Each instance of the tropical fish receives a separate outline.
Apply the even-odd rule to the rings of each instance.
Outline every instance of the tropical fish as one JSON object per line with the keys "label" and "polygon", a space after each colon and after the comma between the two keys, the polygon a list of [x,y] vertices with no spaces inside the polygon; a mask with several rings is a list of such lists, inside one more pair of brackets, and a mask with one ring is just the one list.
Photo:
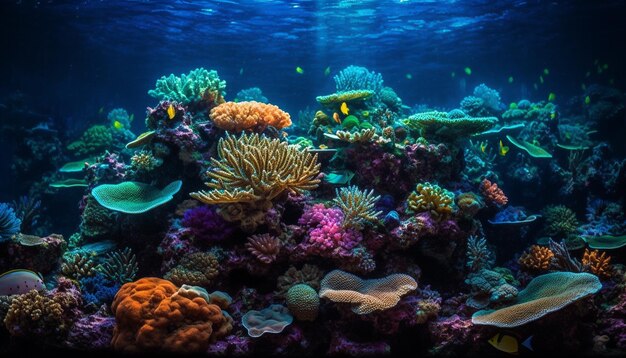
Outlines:
{"label": "tropical fish", "polygon": [[510,83],[508,84],[513,83],[514,79],[513,76],[509,76],[508,79],[508,83]]}
{"label": "tropical fish", "polygon": [[555,93],[551,92],[550,92],[548,96],[548,101],[554,101],[556,97]]}
{"label": "tropical fish", "polygon": [[471,75],[472,71],[470,67],[466,67],[465,66],[464,71],[467,75]]}
{"label": "tropical fish", "polygon": [[543,74],[548,75],[550,74],[548,73],[550,73],[548,68],[544,68],[543,73]]}
{"label": "tropical fish", "polygon": [[98,111],[98,115],[101,115],[102,114],[104,110],[104,105],[102,108],[101,106],[99,110]]}
{"label": "tropical fish", "polygon": [[412,78],[412,74],[408,73],[405,75],[406,79],[411,80]]}
{"label": "tropical fish", "polygon": [[451,72],[451,76],[453,79],[456,75],[456,74],[453,70],[453,72]]}
{"label": "tropical fish", "polygon": [[172,120],[175,116],[176,115],[176,111],[173,105],[173,104],[170,103],[169,108],[168,106],[167,112],[169,119]]}
{"label": "tropical fish", "polygon": [[558,115],[557,111],[551,111],[550,114],[550,119],[552,120],[556,119]]}
{"label": "tropical fish", "polygon": [[134,119],[134,113],[130,115],[129,118],[129,122],[132,122]]}
{"label": "tropical fish", "polygon": [[296,67],[296,72],[299,74],[303,74],[304,72],[304,70],[299,66]]}
{"label": "tropical fish", "polygon": [[500,140],[499,143],[499,153],[501,156],[505,156],[509,151],[509,147],[503,145],[502,140]]}
{"label": "tropical fish", "polygon": [[585,77],[590,77],[591,73],[589,70],[587,73],[586,71]]}
{"label": "tropical fish", "polygon": [[328,146],[324,144],[320,144],[318,147],[320,148],[318,149],[328,149]]}
{"label": "tropical fish", "polygon": [[341,121],[338,113],[336,112],[333,113],[333,118],[336,123],[341,124]]}
{"label": "tropical fish", "polygon": [[540,75],[539,78],[540,83],[543,84],[544,83],[544,79],[542,75]]}
{"label": "tropical fish", "polygon": [[45,288],[41,274],[36,273],[32,271],[23,269],[17,269],[6,272],[0,276],[0,296],[3,296],[19,294],[24,294],[34,289],[39,290],[44,290]]}
{"label": "tropical fish", "polygon": [[486,152],[486,147],[487,149],[488,143],[486,142],[481,142],[480,145],[481,152],[484,153]]}
{"label": "tropical fish", "polygon": [[585,105],[589,105],[590,103],[590,96],[586,96],[584,100]]}
{"label": "tropical fish", "polygon": [[517,354],[519,349],[518,342],[517,338],[513,337],[513,336],[501,333],[498,333],[488,340],[488,343],[492,345],[495,348],[506,353]]}
{"label": "tropical fish", "polygon": [[538,87],[537,83],[533,83],[533,86],[536,91],[538,88]]}
{"label": "tropical fish", "polygon": [[586,86],[583,82],[583,84],[581,84],[581,88],[584,92],[586,90]]}
{"label": "tropical fish", "polygon": [[348,115],[349,113],[349,109],[346,103],[347,102],[342,102],[341,107],[340,105],[340,110],[344,115]]}
{"label": "tropical fish", "polygon": [[565,132],[565,138],[569,140],[570,138],[571,140],[571,133],[569,132]]}
{"label": "tropical fish", "polygon": [[324,71],[324,75],[327,76],[329,75],[331,71],[330,66],[328,66]]}
{"label": "tropical fish", "polygon": [[123,129],[124,127],[122,123],[120,121],[116,120],[113,123],[113,127],[119,130]]}

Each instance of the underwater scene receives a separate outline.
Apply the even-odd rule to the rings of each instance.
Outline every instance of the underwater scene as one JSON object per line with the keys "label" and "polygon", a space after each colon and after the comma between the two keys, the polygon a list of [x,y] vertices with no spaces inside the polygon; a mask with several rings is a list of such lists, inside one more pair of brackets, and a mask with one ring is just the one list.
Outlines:
{"label": "underwater scene", "polygon": [[215,0],[1,0],[3,23],[0,35],[0,200],[0,357],[33,354],[187,354],[231,356],[361,356],[407,354],[414,356],[529,356],[547,354],[626,356],[626,180],[626,5],[625,1],[445,0]]}

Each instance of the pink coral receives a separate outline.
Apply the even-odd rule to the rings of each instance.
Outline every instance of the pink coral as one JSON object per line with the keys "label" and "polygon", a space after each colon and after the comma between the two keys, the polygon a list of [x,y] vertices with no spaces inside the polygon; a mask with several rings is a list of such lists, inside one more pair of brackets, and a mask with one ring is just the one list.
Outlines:
{"label": "pink coral", "polygon": [[301,244],[307,253],[319,255],[325,257],[332,257],[351,256],[350,250],[356,247],[363,238],[359,232],[352,229],[347,229],[342,227],[343,215],[340,209],[334,208],[325,208],[323,204],[316,204],[305,211],[299,221],[299,224],[306,225],[311,228],[305,241]]}

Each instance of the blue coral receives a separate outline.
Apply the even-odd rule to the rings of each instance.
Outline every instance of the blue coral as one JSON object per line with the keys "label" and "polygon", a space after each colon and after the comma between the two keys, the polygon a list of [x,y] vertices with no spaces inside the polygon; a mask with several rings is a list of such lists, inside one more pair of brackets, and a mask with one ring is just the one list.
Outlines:
{"label": "blue coral", "polygon": [[99,306],[105,303],[110,305],[121,285],[104,277],[104,275],[97,273],[96,275],[89,277],[82,278],[79,282],[83,299],[87,303],[92,303],[97,306]]}
{"label": "blue coral", "polygon": [[334,80],[336,85],[336,90],[339,92],[357,90],[372,90],[374,93],[374,101],[379,101],[379,97],[383,87],[383,79],[381,73],[371,72],[366,68],[358,66],[351,65],[341,71],[338,75],[334,76]]}
{"label": "blue coral", "polygon": [[0,203],[0,242],[2,242],[10,240],[12,236],[16,234],[20,231],[21,221],[16,215],[12,207],[5,203]]}

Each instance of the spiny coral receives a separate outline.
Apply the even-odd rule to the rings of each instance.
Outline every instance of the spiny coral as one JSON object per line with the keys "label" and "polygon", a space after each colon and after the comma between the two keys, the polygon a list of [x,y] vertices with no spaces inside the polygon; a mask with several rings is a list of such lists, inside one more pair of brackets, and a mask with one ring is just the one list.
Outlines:
{"label": "spiny coral", "polygon": [[299,270],[292,266],[282,275],[277,278],[277,287],[276,296],[282,296],[293,286],[297,284],[305,284],[316,290],[319,289],[319,283],[322,278],[323,274],[316,265],[304,264],[302,268]]}
{"label": "spiny coral", "polygon": [[467,241],[467,247],[466,256],[467,258],[466,265],[473,273],[482,269],[490,269],[495,262],[495,255],[488,249],[486,240],[484,237],[480,238],[476,236],[470,236]]}
{"label": "spiny coral", "polygon": [[416,190],[411,193],[408,199],[408,207],[412,210],[419,213],[420,212],[429,211],[434,216],[438,218],[444,218],[452,213],[452,205],[454,201],[454,194],[447,190],[438,186],[438,185],[425,182],[417,185]]}
{"label": "spiny coral", "polygon": [[216,126],[227,131],[238,133],[242,131],[253,131],[259,133],[264,131],[267,126],[271,126],[276,128],[281,129],[291,126],[292,122],[289,114],[283,111],[278,106],[253,101],[249,102],[226,102],[212,109],[209,116]]}
{"label": "spiny coral", "polygon": [[260,261],[267,264],[272,263],[276,258],[280,250],[281,246],[280,240],[276,237],[266,233],[267,234],[261,234],[255,235],[248,237],[247,242],[245,245],[246,249]]}
{"label": "spiny coral", "polygon": [[178,265],[165,275],[165,279],[170,280],[174,283],[180,285],[185,284],[199,286],[209,286],[214,278],[216,278],[219,273],[219,261],[212,253],[200,252],[196,252],[184,256]]}
{"label": "spiny coral", "polygon": [[115,316],[116,320],[113,336],[112,345],[114,349],[130,352],[157,350],[181,353],[200,352],[206,351],[210,344],[229,333],[232,328],[232,324],[228,317],[224,315],[220,307],[209,303],[194,290],[180,289],[169,281],[157,278],[143,278],[137,281],[124,284],[118,292],[111,306],[111,310]]}
{"label": "spiny coral", "polygon": [[578,225],[578,221],[574,212],[570,209],[562,205],[558,205],[556,206],[549,206],[544,209],[544,216],[546,221],[545,228],[546,234],[557,237],[565,237],[577,231]]}
{"label": "spiny coral", "polygon": [[554,254],[548,247],[544,247],[537,245],[532,245],[528,251],[526,252],[519,258],[518,262],[522,268],[531,271],[544,271],[550,268],[551,264]]}
{"label": "spiny coral", "polygon": [[592,273],[602,278],[607,278],[611,276],[612,272],[612,268],[610,264],[611,256],[606,255],[606,252],[602,252],[601,255],[598,250],[593,250],[585,249],[585,251],[582,260],[583,268],[587,271]]}
{"label": "spiny coral", "polygon": [[221,98],[225,95],[226,82],[220,79],[217,72],[214,69],[209,71],[203,68],[198,68],[191,71],[187,74],[181,74],[180,77],[171,74],[167,77],[164,76],[157,80],[156,84],[156,88],[148,91],[149,95],[160,100],[168,99],[180,102],[186,105],[212,99],[214,103],[218,103]]}
{"label": "spiny coral", "polygon": [[107,254],[104,262],[97,268],[104,276],[106,278],[114,282],[121,284],[133,281],[138,271],[138,266],[135,256],[130,248],[127,247],[122,250]]}
{"label": "spiny coral", "polygon": [[64,261],[61,267],[61,271],[64,276],[77,280],[86,277],[92,276],[96,274],[96,264],[89,255],[85,254],[78,254],[68,255]]}
{"label": "spiny coral", "polygon": [[490,204],[498,206],[502,206],[507,204],[508,200],[507,196],[504,193],[498,186],[496,183],[493,183],[487,179],[483,179],[480,185],[480,189],[481,193],[487,202]]}
{"label": "spiny coral", "polygon": [[378,219],[376,218],[383,212],[375,210],[374,206],[381,196],[375,196],[373,190],[366,190],[362,191],[356,186],[351,186],[346,188],[337,189],[334,201],[341,209],[344,215],[343,224],[344,227],[354,227],[359,228],[366,222],[374,222]]}
{"label": "spiny coral", "polygon": [[298,284],[293,286],[287,291],[286,297],[287,306],[296,319],[304,321],[314,321],[317,317],[319,310],[320,300],[316,291],[312,287],[305,284]]}
{"label": "spiny coral", "polygon": [[417,288],[417,282],[411,277],[404,274],[393,274],[383,278],[364,280],[350,273],[339,270],[333,270],[324,277],[320,284],[321,288],[318,295],[322,298],[327,298],[334,302],[343,302],[352,304],[352,311],[358,314],[367,314],[379,310],[384,310],[395,306],[399,301],[401,296]]}
{"label": "spiny coral", "polygon": [[11,237],[20,231],[21,220],[17,218],[13,209],[8,204],[4,203],[0,203],[0,242],[7,241],[11,239]]}

